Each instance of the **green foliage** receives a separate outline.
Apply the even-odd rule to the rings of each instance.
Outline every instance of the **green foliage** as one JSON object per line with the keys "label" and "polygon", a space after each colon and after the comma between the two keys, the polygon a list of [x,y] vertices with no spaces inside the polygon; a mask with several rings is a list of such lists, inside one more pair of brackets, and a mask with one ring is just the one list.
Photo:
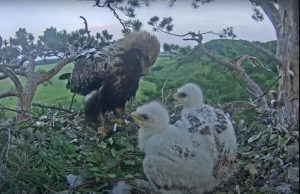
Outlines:
{"label": "green foliage", "polygon": [[0,178],[0,191],[4,193],[19,193],[23,190],[29,192],[38,193],[45,189],[44,184],[52,187],[63,181],[63,176],[74,171],[73,167],[66,162],[70,159],[70,155],[75,154],[75,147],[63,136],[59,133],[48,130],[36,131],[29,128],[23,130],[21,137],[16,145],[10,150],[6,156],[2,156],[0,167],[0,174],[2,175]]}
{"label": "green foliage", "polygon": [[[81,193],[85,193],[90,191],[99,192],[111,188],[112,184],[122,179],[127,179],[142,178],[143,176],[141,172],[142,154],[136,150],[136,135],[129,135],[125,129],[119,126],[120,132],[115,133],[112,137],[107,138],[103,138],[97,135],[95,129],[90,127],[84,120],[83,117],[72,115],[65,117],[65,113],[55,112],[46,112],[43,116],[37,117],[35,122],[24,122],[14,126],[10,129],[2,129],[0,135],[0,192],[3,193],[36,193],[43,193],[48,192],[50,187],[56,191],[67,191],[72,189]],[[91,185],[87,184],[87,188],[71,188],[66,179],[66,176],[71,174],[79,175],[84,182],[91,182]],[[106,126],[113,126],[110,122]],[[126,130],[132,130],[129,126]]]}
{"label": "green foliage", "polygon": [[[19,63],[21,55],[27,55],[30,53],[43,58],[46,57],[54,57],[52,56],[60,57],[63,55],[69,54],[68,43],[77,49],[82,48],[88,44],[91,47],[102,47],[111,44],[113,35],[109,34],[107,30],[103,30],[102,32],[97,34],[96,37],[92,35],[89,37],[86,33],[84,29],[80,29],[69,33],[65,30],[58,31],[55,27],[50,27],[45,30],[42,35],[38,37],[37,41],[34,42],[35,38],[32,33],[27,32],[25,28],[21,28],[16,32],[15,37],[10,37],[9,42],[0,38],[0,62],[11,63]],[[136,23],[135,25],[142,25]]]}
{"label": "green foliage", "polygon": [[[182,58],[178,60],[166,58],[159,58],[159,59],[152,68],[152,73],[144,77],[143,80],[154,83],[157,89],[153,92],[144,92],[144,96],[146,96],[150,99],[158,99],[161,95],[161,90],[165,83],[165,91],[174,90],[183,84],[189,82],[194,82],[200,85],[202,88],[207,102],[212,104],[225,103],[233,101],[247,101],[251,96],[240,80],[234,72],[230,72],[223,67],[216,65],[201,53],[195,53],[191,59]],[[268,58],[247,45],[241,40],[213,40],[204,44],[206,45],[204,46],[218,57],[223,60],[229,61],[234,58],[241,55],[252,55],[258,58],[264,65],[267,69],[271,69],[271,72],[261,67],[254,67],[248,63],[245,64],[245,70],[263,89],[266,88],[276,79],[277,75],[276,68]],[[273,51],[276,46],[276,42],[273,41],[262,44],[261,45]],[[164,45],[164,48],[170,49],[173,48],[180,49],[174,45]],[[140,87],[140,91],[144,88]],[[143,98],[143,100],[148,98]]]}

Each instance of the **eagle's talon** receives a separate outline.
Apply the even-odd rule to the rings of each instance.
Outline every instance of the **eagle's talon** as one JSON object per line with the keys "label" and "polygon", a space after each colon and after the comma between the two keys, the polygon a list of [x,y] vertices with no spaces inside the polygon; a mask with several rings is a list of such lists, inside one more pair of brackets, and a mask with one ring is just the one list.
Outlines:
{"label": "eagle's talon", "polygon": [[111,122],[113,123],[117,123],[118,125],[122,125],[124,123],[123,120],[118,118],[119,119],[112,119]]}
{"label": "eagle's talon", "polygon": [[107,136],[109,131],[110,130],[108,130],[104,127],[99,127],[97,131],[97,134],[104,136]]}

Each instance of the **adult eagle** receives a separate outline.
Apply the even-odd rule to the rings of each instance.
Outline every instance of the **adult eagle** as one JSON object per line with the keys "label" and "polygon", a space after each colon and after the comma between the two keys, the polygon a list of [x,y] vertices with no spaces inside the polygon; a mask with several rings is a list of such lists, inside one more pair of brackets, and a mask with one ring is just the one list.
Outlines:
{"label": "adult eagle", "polygon": [[160,46],[159,42],[155,36],[145,31],[140,32],[133,32],[127,35],[113,44],[103,48],[101,50],[91,49],[80,54],[75,61],[75,66],[70,76],[62,75],[61,78],[68,78],[69,80],[68,87],[70,88],[71,92],[85,96],[84,105],[84,111],[87,119],[98,124],[101,123],[98,132],[105,135],[107,132],[104,127],[104,122],[103,115],[106,111],[110,111],[123,110],[126,102],[136,95],[140,78],[145,70],[154,64],[158,56],[160,50]]}

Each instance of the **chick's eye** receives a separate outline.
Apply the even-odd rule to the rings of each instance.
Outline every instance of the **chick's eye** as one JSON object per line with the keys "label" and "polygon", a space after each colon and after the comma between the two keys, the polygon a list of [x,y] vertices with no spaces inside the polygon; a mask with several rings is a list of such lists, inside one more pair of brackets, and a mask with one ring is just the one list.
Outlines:
{"label": "chick's eye", "polygon": [[146,114],[142,114],[141,116],[144,120],[148,120],[149,118]]}
{"label": "chick's eye", "polygon": [[188,95],[187,94],[182,92],[182,93],[177,94],[180,96],[178,97],[182,97],[184,98]]}

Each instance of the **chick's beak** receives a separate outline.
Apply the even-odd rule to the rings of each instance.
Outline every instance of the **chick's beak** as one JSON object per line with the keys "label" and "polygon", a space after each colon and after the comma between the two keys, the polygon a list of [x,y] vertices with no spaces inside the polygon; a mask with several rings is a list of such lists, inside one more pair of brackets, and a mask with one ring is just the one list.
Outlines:
{"label": "chick's beak", "polygon": [[140,126],[144,124],[142,123],[144,123],[142,118],[137,112],[133,112],[132,111],[131,116],[134,122],[135,123]]}
{"label": "chick's beak", "polygon": [[174,93],[173,95],[173,99],[176,101],[180,102],[181,100],[181,99],[178,95],[178,93]]}

